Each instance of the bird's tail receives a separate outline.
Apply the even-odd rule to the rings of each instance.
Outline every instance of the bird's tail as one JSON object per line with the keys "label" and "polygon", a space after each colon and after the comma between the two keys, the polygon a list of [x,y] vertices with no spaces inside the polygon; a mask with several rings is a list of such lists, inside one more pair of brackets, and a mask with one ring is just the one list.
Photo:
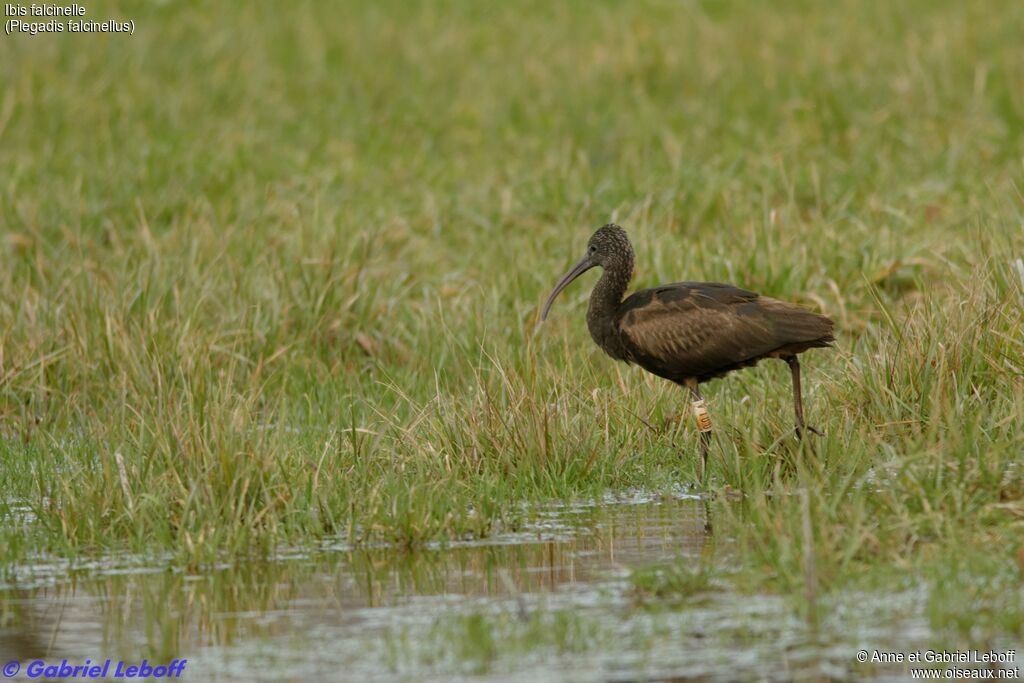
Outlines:
{"label": "bird's tail", "polygon": [[829,318],[797,305],[779,301],[772,300],[768,308],[778,310],[779,315],[773,316],[772,320],[776,333],[780,339],[803,344],[806,348],[830,346],[835,340],[834,331],[834,322]]}

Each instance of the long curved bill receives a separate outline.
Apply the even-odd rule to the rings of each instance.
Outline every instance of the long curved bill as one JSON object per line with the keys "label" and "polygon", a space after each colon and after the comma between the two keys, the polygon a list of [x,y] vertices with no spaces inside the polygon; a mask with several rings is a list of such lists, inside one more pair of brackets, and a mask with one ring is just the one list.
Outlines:
{"label": "long curved bill", "polygon": [[562,290],[583,273],[597,265],[588,255],[583,257],[576,265],[565,274],[557,284],[546,302],[541,315],[541,321],[545,320],[552,305],[555,299]]}

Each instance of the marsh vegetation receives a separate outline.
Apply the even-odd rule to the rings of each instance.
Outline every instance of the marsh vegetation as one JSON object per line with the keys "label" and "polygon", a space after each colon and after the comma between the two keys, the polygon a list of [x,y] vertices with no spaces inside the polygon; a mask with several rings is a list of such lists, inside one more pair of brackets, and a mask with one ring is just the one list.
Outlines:
{"label": "marsh vegetation", "polygon": [[[684,391],[605,358],[587,338],[583,286],[567,292],[541,333],[535,325],[545,295],[597,226],[614,219],[628,230],[639,256],[635,287],[687,279],[727,282],[822,311],[837,321],[838,350],[804,356],[805,409],[822,431],[814,458],[793,438],[785,365],[768,363],[705,387],[718,426],[706,488],[716,541],[711,558],[660,561],[636,574],[636,610],[686,610],[706,589],[777,601],[810,630],[827,623],[830,604],[855,594],[913,595],[925,611],[928,643],[998,646],[1024,637],[1024,470],[1024,43],[1024,6],[1013,2],[652,2],[639,3],[274,3],[220,4],[116,2],[103,9],[136,20],[135,36],[9,36],[0,43],[0,566],[6,592],[0,607],[7,626],[19,619],[12,593],[40,562],[85,566],[99,558],[131,556],[147,566],[199,573],[333,544],[411,554],[429,545],[490,538],[522,529],[538,504],[594,500],[627,490],[694,493],[699,463]],[[569,644],[601,634],[570,613],[557,629]],[[495,623],[486,615],[437,627],[441,635]]]}

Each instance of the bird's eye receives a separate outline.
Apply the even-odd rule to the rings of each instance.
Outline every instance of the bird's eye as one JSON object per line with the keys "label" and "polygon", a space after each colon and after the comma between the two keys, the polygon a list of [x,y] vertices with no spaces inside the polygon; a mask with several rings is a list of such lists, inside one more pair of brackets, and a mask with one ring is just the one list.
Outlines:
{"label": "bird's eye", "polygon": [[591,255],[592,254],[596,253],[597,249],[596,246],[592,245],[590,247],[589,245],[588,251]]}

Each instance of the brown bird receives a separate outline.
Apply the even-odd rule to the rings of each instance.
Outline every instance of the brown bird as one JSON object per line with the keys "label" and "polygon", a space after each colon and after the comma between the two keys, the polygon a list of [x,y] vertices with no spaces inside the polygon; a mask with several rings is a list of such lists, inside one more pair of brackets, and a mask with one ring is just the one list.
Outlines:
{"label": "brown bird", "polygon": [[799,354],[813,347],[829,347],[834,340],[833,321],[799,306],[773,299],[725,283],[681,282],[638,291],[623,300],[634,270],[634,254],[625,230],[611,223],[598,229],[589,240],[586,255],[558,282],[543,308],[541,319],[545,319],[557,295],[581,274],[596,266],[604,268],[590,298],[586,321],[593,340],[612,358],[636,364],[652,373],[689,389],[701,439],[702,475],[706,470],[707,453],[711,435],[711,422],[699,390],[699,384],[756,363],[765,358],[779,358],[791,368],[797,438],[806,428],[802,407]]}

